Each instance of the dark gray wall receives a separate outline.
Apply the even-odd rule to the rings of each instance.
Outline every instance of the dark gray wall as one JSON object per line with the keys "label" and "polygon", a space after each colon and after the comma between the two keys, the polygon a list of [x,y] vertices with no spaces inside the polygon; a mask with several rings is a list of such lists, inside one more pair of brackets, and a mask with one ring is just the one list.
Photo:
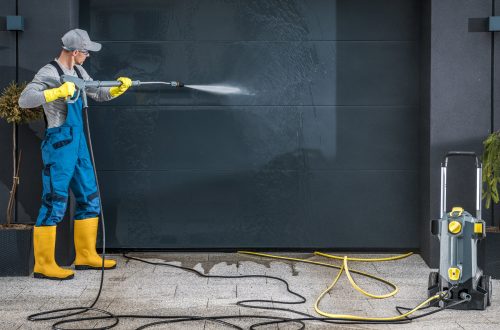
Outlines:
{"label": "dark gray wall", "polygon": [[[429,190],[423,192],[424,196],[429,196],[429,203],[424,202],[423,207],[420,245],[423,257],[432,265],[437,266],[439,255],[437,240],[429,235],[429,219],[439,218],[439,207],[440,165],[443,155],[449,150],[466,150],[475,151],[478,155],[482,154],[482,140],[489,134],[491,126],[491,42],[492,34],[485,32],[469,32],[469,18],[485,18],[492,15],[492,1],[441,0],[429,2],[428,13],[430,20],[430,39],[428,51],[424,56],[429,56],[426,60],[430,65],[427,85],[423,95],[424,117],[427,112],[430,116],[424,119],[424,127],[428,125],[428,138],[421,141],[428,143],[430,175],[424,179],[423,186]],[[454,205],[462,205],[468,210],[475,210],[475,175],[474,164],[470,159],[450,161],[448,176],[448,208]],[[489,210],[485,210],[482,217],[489,221],[491,217]]]}
{"label": "dark gray wall", "polygon": [[[493,54],[493,74],[492,97],[493,106],[492,117],[492,132],[500,130],[500,33],[494,33],[493,46],[494,51]],[[494,225],[500,226],[500,204],[495,204],[493,208],[492,217],[493,222],[494,220]],[[494,5],[495,15],[500,16],[500,0],[495,0]]]}

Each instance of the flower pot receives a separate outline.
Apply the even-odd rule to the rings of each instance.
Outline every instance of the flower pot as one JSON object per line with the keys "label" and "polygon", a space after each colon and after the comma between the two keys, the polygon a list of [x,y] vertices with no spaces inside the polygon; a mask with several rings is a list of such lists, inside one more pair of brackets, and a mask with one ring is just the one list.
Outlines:
{"label": "flower pot", "polygon": [[30,276],[33,270],[34,265],[33,246],[33,229],[32,225],[17,225],[14,227],[5,227],[3,224],[0,228],[0,277],[11,276]]}

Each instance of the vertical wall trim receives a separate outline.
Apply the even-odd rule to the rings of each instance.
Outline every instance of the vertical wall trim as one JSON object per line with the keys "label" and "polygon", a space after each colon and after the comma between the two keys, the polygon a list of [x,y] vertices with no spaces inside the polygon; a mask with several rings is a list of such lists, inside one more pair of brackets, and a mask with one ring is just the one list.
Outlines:
{"label": "vertical wall trim", "polygon": [[[16,38],[15,61],[15,81],[17,85],[19,82],[19,32],[21,31],[16,31]],[[18,223],[18,207],[17,198],[18,196],[17,189],[14,198],[15,201],[14,206],[14,214],[13,219],[14,223]],[[20,130],[16,129],[14,138],[15,140],[15,144],[14,157],[18,158],[18,146],[17,148],[19,141],[19,131]],[[16,15],[19,15],[19,0],[15,0],[16,2],[16,7],[15,11]],[[14,174],[15,169],[14,167],[13,172]]]}
{"label": "vertical wall trim", "polygon": [[[490,97],[491,109],[490,108],[491,114],[491,120],[490,133],[493,133],[495,129],[494,124],[494,111],[495,105],[494,101],[495,101],[494,97],[495,93],[494,94],[495,88],[494,90],[495,84],[494,86],[495,80],[495,52],[494,54],[495,46],[495,33],[490,31],[491,39],[491,71],[490,75],[491,83],[491,93]],[[495,222],[495,207],[491,206],[491,226],[497,225]],[[492,0],[492,16],[495,16],[495,8],[496,0]]]}
{"label": "vertical wall trim", "polygon": [[[494,40],[495,40],[494,36],[495,36],[494,32],[491,32],[491,72],[490,70],[491,77],[490,75],[491,83],[491,125],[490,129],[491,133],[494,132],[494,44],[495,44]],[[495,16],[495,4],[496,0],[492,1],[492,16]]]}
{"label": "vertical wall trim", "polygon": [[[16,31],[16,71],[15,69],[16,77],[16,83],[20,82],[19,81],[19,31]],[[20,0],[15,0],[16,2],[15,14],[18,15],[19,15],[19,5],[18,1]]]}

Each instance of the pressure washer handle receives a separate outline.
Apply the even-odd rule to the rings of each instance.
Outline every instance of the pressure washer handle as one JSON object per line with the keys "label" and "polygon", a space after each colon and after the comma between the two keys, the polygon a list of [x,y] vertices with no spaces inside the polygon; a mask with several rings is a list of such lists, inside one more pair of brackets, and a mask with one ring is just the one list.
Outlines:
{"label": "pressure washer handle", "polygon": [[447,166],[448,160],[449,157],[458,156],[467,156],[474,157],[476,162],[476,167],[479,167],[480,165],[479,159],[476,154],[475,152],[461,151],[449,151],[445,156],[443,160],[444,166]]}
{"label": "pressure washer handle", "polygon": [[464,156],[469,156],[475,158],[476,166],[476,218],[481,220],[482,198],[482,165],[480,161],[475,152],[461,151],[449,151],[445,156],[441,165],[441,174],[440,197],[440,218],[443,218],[444,214],[447,212],[446,207],[447,180],[447,166],[449,157]]}
{"label": "pressure washer handle", "polygon": [[[68,75],[62,75],[60,78],[61,83],[69,82],[73,82],[75,84],[76,88],[80,90],[89,87],[99,88],[100,87],[113,87],[120,86],[123,82],[116,80],[109,81],[89,80],[84,80],[74,76]],[[132,81],[132,86],[138,86],[142,83],[138,80]]]}
{"label": "pressure washer handle", "polygon": [[[86,81],[85,84],[86,87],[93,87],[97,88],[102,87],[116,87],[121,85],[123,83],[119,81],[101,81],[95,80],[93,81]],[[138,86],[142,83],[138,80],[133,80],[131,86]]]}
{"label": "pressure washer handle", "polygon": [[[97,88],[102,87],[112,87],[119,86],[123,83],[117,80],[111,81],[88,80],[84,80],[74,76],[68,75],[62,75],[60,78],[60,82],[63,83],[67,82],[71,82],[75,84],[76,90],[72,97],[67,99],[66,102],[73,103],[77,101],[80,96],[82,96],[85,107],[86,105],[86,93],[85,89],[89,87]],[[142,83],[138,80],[134,80],[136,81],[132,81],[132,86],[138,86]]]}

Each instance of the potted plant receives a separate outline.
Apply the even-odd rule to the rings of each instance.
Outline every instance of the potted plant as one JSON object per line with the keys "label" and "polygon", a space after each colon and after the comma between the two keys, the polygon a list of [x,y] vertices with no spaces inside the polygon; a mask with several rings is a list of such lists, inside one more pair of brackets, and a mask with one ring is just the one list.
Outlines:
{"label": "potted plant", "polygon": [[[490,208],[493,202],[494,204],[499,203],[500,199],[498,188],[500,181],[500,130],[490,134],[483,142],[484,149],[482,157],[483,171],[483,181],[484,185],[483,192],[483,197],[485,200],[485,207]],[[487,228],[487,235],[484,246],[484,263],[485,273],[495,278],[500,278],[500,221],[495,222],[494,217],[492,225]],[[495,214],[496,219],[500,219],[499,215]]]}
{"label": "potted plant", "polygon": [[16,202],[16,190],[20,182],[19,177],[19,167],[21,160],[21,151],[17,152],[17,143],[16,138],[18,125],[32,121],[41,119],[43,116],[43,110],[41,107],[29,109],[23,109],[19,107],[18,102],[21,93],[27,83],[17,84],[12,81],[3,91],[0,97],[0,117],[6,120],[8,124],[12,124],[12,148],[13,178],[5,218],[5,223],[0,225],[0,276],[15,276],[30,275],[33,269],[32,224],[22,224],[14,223],[14,210]]}

